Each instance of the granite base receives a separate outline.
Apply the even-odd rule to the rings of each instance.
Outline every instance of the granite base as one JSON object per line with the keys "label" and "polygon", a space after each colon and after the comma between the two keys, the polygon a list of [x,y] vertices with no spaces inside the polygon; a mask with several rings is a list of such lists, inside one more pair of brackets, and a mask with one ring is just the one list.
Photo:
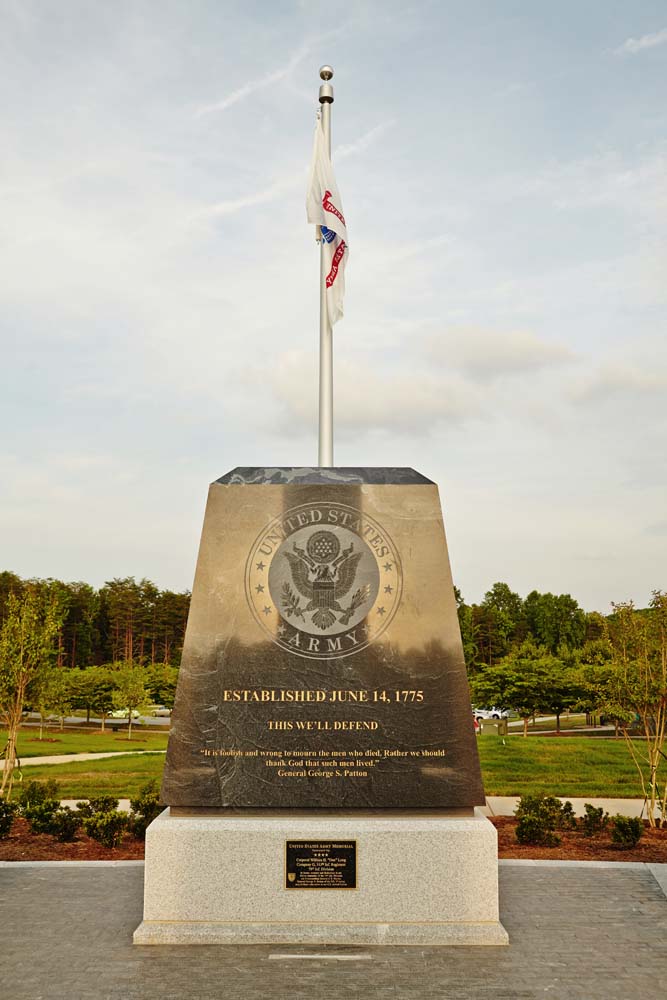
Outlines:
{"label": "granite base", "polygon": [[[481,814],[381,812],[279,812],[171,811],[167,808],[147,829],[143,921],[134,934],[134,944],[218,944],[380,945],[507,945],[508,935],[499,922],[497,840],[494,826]],[[284,845],[287,840],[357,840],[357,889],[287,890],[284,881]]]}

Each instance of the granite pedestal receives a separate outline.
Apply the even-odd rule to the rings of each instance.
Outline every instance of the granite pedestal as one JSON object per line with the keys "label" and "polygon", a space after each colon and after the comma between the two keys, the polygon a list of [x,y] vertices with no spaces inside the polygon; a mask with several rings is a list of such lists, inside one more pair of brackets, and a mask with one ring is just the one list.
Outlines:
{"label": "granite pedestal", "polygon": [[[466,813],[361,812],[247,811],[240,813],[166,809],[148,829],[146,844],[144,919],[134,935],[134,944],[247,944],[418,945],[504,945],[509,940],[498,916],[498,876],[496,830],[483,815]],[[357,889],[285,891],[284,853],[287,840],[319,841],[323,839],[355,840],[357,844]]]}

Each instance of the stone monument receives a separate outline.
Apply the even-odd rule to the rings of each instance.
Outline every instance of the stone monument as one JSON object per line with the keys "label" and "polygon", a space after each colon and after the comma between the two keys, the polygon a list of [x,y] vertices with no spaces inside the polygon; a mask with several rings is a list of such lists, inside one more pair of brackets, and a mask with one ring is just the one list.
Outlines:
{"label": "stone monument", "polygon": [[422,475],[406,468],[239,468],[211,484],[204,523],[162,787],[165,810],[147,830],[144,919],[134,936],[135,943],[506,944],[507,935],[499,921],[496,832],[476,809],[484,798],[452,581],[437,487]]}

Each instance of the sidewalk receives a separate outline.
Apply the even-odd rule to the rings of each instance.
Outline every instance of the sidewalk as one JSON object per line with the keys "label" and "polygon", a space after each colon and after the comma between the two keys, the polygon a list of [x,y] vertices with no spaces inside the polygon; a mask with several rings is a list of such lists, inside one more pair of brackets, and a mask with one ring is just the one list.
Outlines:
{"label": "sidewalk", "polygon": [[[583,798],[561,797],[561,802],[570,801],[577,817],[585,816],[585,803],[589,803],[597,808],[602,808],[611,815],[619,814],[630,817],[641,817],[646,818],[645,804],[643,799],[609,798],[611,799],[589,797]],[[519,796],[487,796],[486,805],[480,809],[485,816],[513,816],[519,801]]]}
{"label": "sidewalk", "polygon": [[196,947],[133,947],[130,936],[143,917],[143,866],[142,862],[34,864],[0,864],[0,892],[4,925],[11,929],[12,943],[0,951],[0,978],[4,995],[12,1000],[148,1000],[158,997],[168,1000],[311,1000],[358,1000],[564,1000],[656,1000],[663,997],[667,980],[667,901],[658,880],[665,866],[618,863],[611,865],[500,862],[500,918],[510,937],[509,947],[367,947],[361,948],[243,945]]}
{"label": "sidewalk", "polygon": [[[130,750],[124,751],[119,751],[82,753],[61,754],[35,757],[21,758],[21,769],[30,766],[65,763],[103,759],[131,755],[164,754],[166,750]],[[4,769],[5,762],[3,759],[0,763],[0,770]]]}

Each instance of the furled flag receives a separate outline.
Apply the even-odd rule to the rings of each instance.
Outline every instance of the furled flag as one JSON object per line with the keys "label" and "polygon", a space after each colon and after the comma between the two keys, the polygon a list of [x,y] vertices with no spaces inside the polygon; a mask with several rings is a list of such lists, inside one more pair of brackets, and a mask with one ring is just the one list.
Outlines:
{"label": "furled flag", "polygon": [[343,316],[344,278],[345,267],[349,253],[347,232],[340,197],[327,147],[322,123],[319,114],[316,123],[310,176],[306,202],[308,222],[320,227],[326,266],[326,297],[329,321],[332,326]]}

